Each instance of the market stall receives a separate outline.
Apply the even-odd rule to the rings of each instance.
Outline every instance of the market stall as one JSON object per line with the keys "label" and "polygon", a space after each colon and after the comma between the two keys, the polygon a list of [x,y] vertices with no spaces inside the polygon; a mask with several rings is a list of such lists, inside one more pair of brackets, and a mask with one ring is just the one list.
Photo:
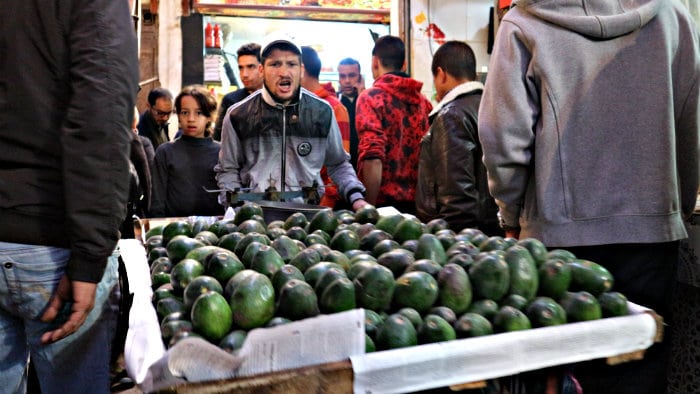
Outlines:
{"label": "market stall", "polygon": [[[299,393],[316,392],[400,393],[449,386],[456,389],[481,385],[486,380],[559,365],[594,359],[606,359],[612,364],[643,358],[645,350],[664,336],[662,318],[643,306],[627,303],[625,315],[526,329],[497,330],[492,334],[468,338],[462,337],[428,343],[422,341],[411,346],[390,349],[378,343],[377,352],[367,348],[367,336],[373,323],[367,317],[369,304],[360,302],[343,312],[317,314],[273,326],[262,324],[248,330],[245,342],[236,350],[222,348],[218,340],[185,337],[181,342],[164,343],[161,334],[163,313],[153,302],[153,242],[144,238],[145,248],[138,241],[123,243],[126,259],[141,273],[129,278],[131,283],[137,283],[135,301],[140,300],[143,310],[132,318],[130,336],[127,346],[127,367],[139,385],[147,391],[190,393],[233,392]],[[205,232],[228,220],[236,220],[234,215],[227,218],[175,218],[143,221],[144,236],[173,222],[188,222]],[[376,229],[385,225],[379,220],[398,215],[401,220],[415,220],[395,212],[381,214],[361,224],[350,219],[352,213],[336,212],[333,234],[347,231],[356,222],[355,231],[362,233],[361,227]],[[249,225],[245,221],[252,220],[268,224],[267,234],[283,235],[274,228],[284,228],[285,220],[239,219],[236,228],[242,229]],[[232,247],[239,259],[245,261],[242,248]],[[396,307],[386,308],[385,321],[396,312]],[[308,213],[306,225],[313,221],[319,211]],[[197,250],[217,247],[211,245],[192,248],[195,257]],[[424,223],[420,234],[433,234]],[[350,275],[350,266],[366,264],[355,261],[346,266]],[[232,308],[236,301],[229,295]],[[347,254],[369,253],[365,250]],[[481,245],[493,245],[493,240]]]}

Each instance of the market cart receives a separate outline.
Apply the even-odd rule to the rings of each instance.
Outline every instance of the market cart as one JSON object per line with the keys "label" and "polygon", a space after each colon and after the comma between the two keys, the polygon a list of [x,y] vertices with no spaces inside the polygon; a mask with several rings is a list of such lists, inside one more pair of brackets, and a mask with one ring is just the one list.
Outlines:
{"label": "market cart", "polygon": [[[596,359],[606,359],[610,365],[643,358],[646,349],[663,339],[663,320],[654,311],[632,303],[628,304],[630,313],[626,316],[497,334],[364,354],[364,312],[357,310],[317,317],[270,328],[253,330],[263,332],[260,343],[277,340],[280,346],[274,346],[276,361],[256,363],[254,367],[246,366],[246,359],[264,360],[273,357],[254,346],[243,354],[243,366],[224,378],[219,377],[190,379],[182,368],[170,380],[146,377],[159,361],[161,369],[168,357],[161,340],[156,314],[150,301],[151,289],[145,250],[138,240],[126,240],[120,242],[136,304],[144,308],[131,319],[129,344],[136,352],[131,367],[127,357],[127,369],[144,391],[187,393],[219,393],[224,392],[247,393],[401,393],[448,386],[455,390],[478,387],[487,380],[555,366]],[[297,363],[290,359],[300,358],[294,346],[284,347],[284,330],[291,330],[302,336],[307,330],[317,330],[332,319],[333,332],[348,331],[318,342],[337,344],[337,352],[329,352],[327,347],[317,345],[318,358],[314,358],[314,346],[306,346],[304,358]],[[347,313],[347,322],[336,316]],[[318,333],[306,333],[315,338]]]}

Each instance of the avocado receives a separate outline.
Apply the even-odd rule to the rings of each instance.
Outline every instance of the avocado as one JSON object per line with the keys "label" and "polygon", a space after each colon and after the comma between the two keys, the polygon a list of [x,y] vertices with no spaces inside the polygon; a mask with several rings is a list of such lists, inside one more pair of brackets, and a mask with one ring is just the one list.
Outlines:
{"label": "avocado", "polygon": [[533,327],[541,327],[565,324],[567,323],[566,313],[562,306],[553,299],[549,297],[536,297],[526,308],[526,313],[531,322]]}
{"label": "avocado", "polygon": [[570,285],[571,291],[586,291],[596,296],[612,289],[614,282],[612,274],[603,266],[588,260],[576,259],[569,263],[572,273],[572,280]]}
{"label": "avocado", "polygon": [[316,316],[320,313],[318,305],[318,298],[313,289],[308,283],[300,280],[292,279],[286,283],[282,287],[278,297],[276,309],[276,315],[284,317],[294,321]]}
{"label": "avocado", "polygon": [[291,279],[295,279],[303,281],[304,279],[303,273],[296,267],[289,264],[285,264],[277,271],[272,275],[271,280],[274,289],[276,294],[279,294],[282,286]]}
{"label": "avocado", "polygon": [[183,235],[189,237],[193,235],[192,231],[192,227],[187,221],[183,220],[176,220],[166,224],[163,228],[162,233],[162,244],[167,245],[175,236],[179,235]]}
{"label": "avocado", "polygon": [[435,261],[441,265],[445,265],[447,262],[447,256],[443,245],[435,234],[427,233],[421,235],[418,239],[416,249],[414,255],[416,259],[429,259]]}
{"label": "avocado", "polygon": [[229,301],[233,315],[233,322],[239,327],[247,330],[263,326],[274,316],[275,310],[275,298],[274,289],[270,280],[266,275],[258,273],[253,273],[243,278],[234,289]]}
{"label": "avocado", "polygon": [[413,262],[405,269],[403,273],[415,271],[422,271],[427,273],[431,275],[437,279],[438,274],[442,270],[442,266],[436,262],[428,259],[421,259]]}
{"label": "avocado", "polygon": [[485,317],[477,313],[467,312],[458,318],[456,322],[453,325],[456,334],[458,338],[469,338],[493,334],[493,328],[491,322]]}
{"label": "avocado", "polygon": [[395,290],[395,281],[392,272],[387,268],[379,264],[375,264],[366,268],[359,273],[353,281],[355,287],[356,301],[358,307],[370,309],[377,311],[387,310],[390,306],[391,301]]}
{"label": "avocado", "polygon": [[218,346],[222,349],[234,355],[243,345],[247,336],[247,331],[238,329],[230,332],[219,341]]}
{"label": "avocado", "polygon": [[398,248],[384,253],[377,257],[377,263],[390,269],[395,278],[403,274],[407,267],[415,261],[413,253],[404,249]]}
{"label": "avocado", "polygon": [[205,274],[209,275],[217,279],[222,284],[226,284],[231,277],[246,268],[233,252],[228,253],[220,252],[215,252],[208,255],[207,256],[204,261]]}
{"label": "avocado", "polygon": [[454,264],[446,264],[440,271],[437,276],[437,281],[439,288],[439,292],[438,303],[448,307],[459,315],[467,311],[471,304],[473,295],[471,283],[468,274],[461,266]]}
{"label": "avocado", "polygon": [[433,343],[438,342],[448,341],[456,339],[456,333],[453,327],[450,323],[440,316],[432,314],[429,314],[425,316],[422,324],[418,327],[417,334],[418,342],[421,344]]}
{"label": "avocado", "polygon": [[537,267],[540,267],[548,258],[548,252],[545,245],[540,241],[534,238],[525,238],[517,241],[516,245],[526,248],[530,253]]}
{"label": "avocado", "polygon": [[245,221],[250,219],[254,216],[263,216],[263,211],[262,207],[258,204],[254,202],[246,201],[243,205],[237,208],[234,218],[233,223],[239,225]]}
{"label": "avocado", "polygon": [[394,240],[401,244],[409,240],[419,239],[419,238],[423,233],[425,225],[416,218],[414,217],[406,217],[408,218],[403,218],[393,230],[392,235]]}
{"label": "avocado", "polygon": [[197,297],[192,306],[191,315],[191,321],[195,332],[199,333],[212,342],[217,343],[229,333],[233,324],[232,312],[226,299],[218,292],[213,291],[202,294]]}
{"label": "avocado", "polygon": [[290,260],[289,264],[294,266],[299,269],[302,273],[307,269],[313,265],[321,261],[321,257],[319,253],[315,249],[311,248],[305,248],[298,253]]}
{"label": "avocado", "polygon": [[185,258],[186,255],[191,251],[197,248],[205,246],[205,244],[200,241],[185,235],[176,235],[167,243],[166,248],[168,257],[175,263],[176,263]]}
{"label": "avocado", "polygon": [[480,253],[478,258],[471,266],[468,273],[473,287],[474,296],[479,299],[486,299],[499,300],[505,296],[510,288],[510,269],[503,256],[496,253]]}
{"label": "avocado", "polygon": [[223,287],[215,278],[205,275],[200,275],[192,280],[185,288],[183,292],[183,300],[187,310],[191,309],[196,299],[203,294],[212,291],[223,294]]}
{"label": "avocado", "polygon": [[533,299],[537,293],[539,284],[539,276],[535,262],[529,250],[522,246],[518,245],[514,245],[506,250],[504,259],[508,265],[510,274],[510,285],[508,293],[519,295],[529,301]]}
{"label": "avocado", "polygon": [[371,223],[376,224],[380,218],[379,212],[375,206],[371,204],[367,204],[357,210],[354,214],[354,221],[361,224],[367,223]]}
{"label": "avocado", "polygon": [[531,323],[527,316],[520,310],[511,306],[502,306],[493,317],[493,326],[495,332],[509,332],[530,329],[531,327]]}
{"label": "avocado", "polygon": [[540,295],[550,297],[556,300],[561,298],[569,288],[572,278],[572,274],[570,265],[561,259],[549,259],[539,267],[538,271],[539,283],[539,287],[538,292]]}
{"label": "avocado", "polygon": [[178,295],[182,295],[185,288],[193,279],[204,274],[205,270],[203,264],[196,260],[192,259],[184,259],[173,266],[170,274],[171,280],[171,284],[173,288],[173,292]]}
{"label": "avocado", "polygon": [[408,307],[414,308],[420,313],[427,312],[434,304],[437,300],[438,296],[438,283],[430,274],[420,271],[414,271],[405,273],[396,279],[393,297],[392,299],[393,303],[397,308]]}
{"label": "avocado", "polygon": [[318,211],[313,215],[307,226],[307,233],[310,233],[316,230],[321,230],[329,235],[333,235],[335,231],[339,224],[339,220],[338,219],[330,208],[326,208]]}
{"label": "avocado", "polygon": [[567,292],[559,302],[566,312],[566,317],[568,322],[576,322],[594,320],[602,318],[602,311],[599,303],[595,296],[586,291],[579,291],[577,292]]}
{"label": "avocado", "polygon": [[302,250],[292,238],[286,235],[282,235],[271,242],[271,246],[275,249],[286,265],[288,264],[294,256]]}
{"label": "avocado", "polygon": [[603,317],[615,317],[628,315],[628,301],[625,295],[619,292],[602,292],[597,298],[600,305]]}
{"label": "avocado", "polygon": [[418,345],[417,336],[417,331],[411,322],[403,315],[397,313],[388,316],[378,330],[375,343],[378,350],[385,350],[413,346]]}
{"label": "avocado", "polygon": [[235,253],[235,248],[237,244],[244,236],[244,234],[239,232],[232,232],[224,235],[220,237],[218,243],[217,241],[217,246],[224,248],[230,251]]}
{"label": "avocado", "polygon": [[261,245],[252,258],[250,268],[271,278],[274,273],[276,272],[285,264],[283,259],[277,251],[271,246],[265,245]]}
{"label": "avocado", "polygon": [[[319,306],[322,313],[335,313],[354,309],[356,306],[356,300],[354,284],[346,277],[340,277],[325,286],[319,286],[322,290],[318,300]],[[324,279],[329,273],[328,271],[324,276]],[[323,279],[319,283],[320,285],[323,281]]]}

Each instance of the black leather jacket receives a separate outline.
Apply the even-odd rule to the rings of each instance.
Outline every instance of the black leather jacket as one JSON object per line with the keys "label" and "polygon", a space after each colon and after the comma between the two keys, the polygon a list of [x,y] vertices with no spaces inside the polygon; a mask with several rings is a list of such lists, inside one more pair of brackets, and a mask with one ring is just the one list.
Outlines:
{"label": "black leather jacket", "polygon": [[441,108],[431,114],[431,128],[422,140],[416,196],[417,216],[424,222],[437,218],[444,218],[449,224],[451,229],[457,232],[466,227],[478,228],[490,235],[499,233],[497,222],[497,207],[494,200],[489,194],[485,167],[482,163],[482,151],[477,134],[477,116],[482,91],[481,84],[469,83],[454,87],[460,93],[452,100],[442,104]]}

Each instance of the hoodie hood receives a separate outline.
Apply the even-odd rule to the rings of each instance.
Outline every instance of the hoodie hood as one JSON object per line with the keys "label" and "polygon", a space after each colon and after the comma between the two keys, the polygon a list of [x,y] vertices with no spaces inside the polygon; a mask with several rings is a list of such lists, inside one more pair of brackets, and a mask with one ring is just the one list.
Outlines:
{"label": "hoodie hood", "polygon": [[542,20],[589,37],[600,39],[608,39],[618,37],[639,29],[656,16],[662,3],[668,0],[519,0],[516,5],[520,9]]}
{"label": "hoodie hood", "polygon": [[373,86],[387,92],[401,101],[412,105],[416,105],[420,103],[422,97],[421,90],[423,83],[411,78],[388,73],[381,76],[373,82]]}

